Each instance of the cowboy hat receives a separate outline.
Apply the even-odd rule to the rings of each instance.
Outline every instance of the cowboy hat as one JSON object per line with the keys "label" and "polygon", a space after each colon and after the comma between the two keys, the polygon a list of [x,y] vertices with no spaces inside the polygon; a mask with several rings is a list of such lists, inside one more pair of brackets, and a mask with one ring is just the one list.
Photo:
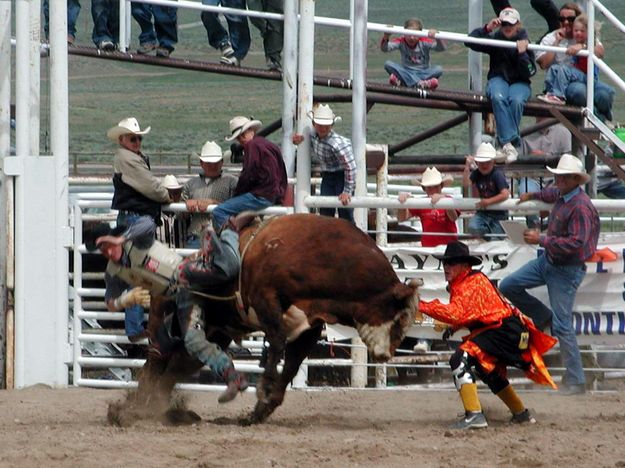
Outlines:
{"label": "cowboy hat", "polygon": [[213,141],[207,141],[203,146],[199,155],[196,154],[199,159],[203,162],[208,163],[215,163],[219,162],[223,160],[223,155],[221,147],[217,143]]}
{"label": "cowboy hat", "polygon": [[110,128],[107,132],[107,137],[113,141],[117,142],[120,136],[128,134],[140,135],[144,135],[150,132],[151,128],[150,126],[142,130],[141,130],[137,119],[133,117],[129,117],[120,121],[116,126]]}
{"label": "cowboy hat", "polygon": [[319,104],[313,108],[313,110],[308,113],[313,122],[319,125],[332,125],[337,122],[341,121],[341,118],[335,115],[329,105]]}
{"label": "cowboy hat", "polygon": [[485,142],[480,144],[476,152],[474,159],[477,162],[488,162],[494,160],[496,157],[496,151],[492,144]]}
{"label": "cowboy hat", "polygon": [[163,177],[162,181],[162,185],[167,189],[175,190],[178,189],[182,188],[182,185],[180,185],[175,176],[170,174]]}
{"label": "cowboy hat", "polygon": [[447,246],[443,255],[432,255],[438,260],[455,264],[466,263],[473,266],[481,264],[483,262],[479,257],[470,255],[469,249],[467,245],[459,241],[452,241]]}
{"label": "cowboy hat", "polygon": [[519,13],[516,9],[509,7],[502,9],[499,15],[498,19],[502,22],[508,23],[513,25],[519,22],[521,18]]}
{"label": "cowboy hat", "polygon": [[581,185],[588,183],[590,179],[590,175],[586,173],[582,161],[578,158],[570,154],[563,154],[560,159],[556,168],[547,167],[548,171],[554,174],[558,174],[562,175],[571,174],[579,175],[582,180]]}
{"label": "cowboy hat", "polygon": [[92,252],[99,248],[96,243],[97,239],[104,236],[118,236],[122,234],[126,229],[125,225],[118,226],[113,228],[107,223],[101,223],[94,226],[91,230],[86,230],[83,236],[83,240],[85,244],[87,251]]}
{"label": "cowboy hat", "polygon": [[415,184],[425,187],[431,187],[441,185],[446,185],[450,184],[454,179],[450,176],[444,176],[434,167],[427,167],[423,173],[420,182],[418,179]]}
{"label": "cowboy hat", "polygon": [[258,120],[253,120],[253,118],[249,118],[242,116],[236,116],[230,120],[229,125],[230,130],[231,134],[229,137],[225,137],[225,141],[233,141],[240,135],[249,129],[256,129],[261,128],[262,122]]}

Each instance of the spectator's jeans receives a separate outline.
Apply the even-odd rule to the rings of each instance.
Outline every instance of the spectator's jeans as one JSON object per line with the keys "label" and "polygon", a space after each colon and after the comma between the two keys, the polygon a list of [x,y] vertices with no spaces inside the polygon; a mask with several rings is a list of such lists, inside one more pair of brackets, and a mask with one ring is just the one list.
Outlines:
{"label": "spectator's jeans", "polygon": [[[75,38],[76,34],[76,24],[77,20],[81,7],[81,6],[78,0],[67,0],[67,34],[73,38]],[[49,0],[43,0],[42,5],[44,17],[44,27],[45,35],[48,40],[49,36]]]}
{"label": "spectator's jeans", "polygon": [[[322,177],[320,191],[322,196],[337,196],[344,192],[344,171],[337,171],[335,172],[322,172]],[[354,223],[353,210],[352,208],[338,208],[338,212],[339,218],[344,219],[353,223]],[[320,208],[319,213],[324,216],[334,217],[337,210],[336,208]]]}
{"label": "spectator's jeans", "polygon": [[[174,45],[178,42],[177,31],[177,8],[133,2],[131,6],[132,15],[139,25],[141,29],[138,42],[142,45],[151,43],[155,45],[158,40],[158,45],[170,51],[174,51]],[[152,16],[154,19],[154,25],[152,22]]]}
{"label": "spectator's jeans", "polygon": [[94,23],[92,37],[93,42],[97,46],[104,41],[109,41],[115,44],[119,43],[119,2],[116,0],[91,0],[91,10],[93,22]]}
{"label": "spectator's jeans", "polygon": [[[539,328],[546,326],[552,320],[552,333],[559,340],[560,352],[565,370],[565,380],[568,385],[581,385],[585,383],[585,379],[582,367],[581,357],[575,334],[572,311],[577,290],[585,275],[586,271],[585,265],[553,265],[544,253],[539,257],[529,262],[518,270],[505,278],[499,284],[499,289],[508,299],[526,315],[533,319]],[[536,298],[528,293],[527,289],[535,288],[546,284],[552,310]]]}
{"label": "spectator's jeans", "polygon": [[486,92],[491,102],[496,124],[497,137],[501,146],[507,143],[511,143],[516,146],[520,145],[519,127],[523,113],[524,106],[531,94],[531,89],[528,83],[520,82],[510,84],[500,76],[496,76],[488,80]]}
{"label": "spectator's jeans", "polygon": [[270,201],[264,198],[256,196],[251,193],[245,193],[229,199],[220,204],[213,210],[212,215],[213,226],[216,231],[220,230],[223,224],[227,221],[230,216],[234,216],[244,211],[260,211],[272,205]]}
{"label": "spectator's jeans", "polygon": [[614,179],[603,185],[597,188],[598,192],[611,199],[625,199],[625,186],[620,179]]}
{"label": "spectator's jeans", "polygon": [[[493,211],[479,210],[469,219],[468,228],[469,232],[476,237],[485,238],[490,238],[492,234],[506,234],[499,221],[506,218],[502,218],[498,211]],[[503,237],[493,237],[493,240],[503,240]]]}
{"label": "spectator's jeans", "polygon": [[[263,40],[264,53],[266,58],[281,63],[281,54],[283,47],[283,21],[253,17],[250,18],[251,23],[259,30]],[[284,0],[247,0],[247,6],[249,10],[254,10],[271,13],[275,13],[284,14]]]}
{"label": "spectator's jeans", "polygon": [[438,65],[423,69],[415,69],[406,67],[398,63],[391,61],[386,61],[384,66],[385,71],[389,74],[395,74],[400,80],[405,87],[415,87],[419,81],[434,78],[438,78],[442,75],[443,71],[442,67]]}
{"label": "spectator's jeans", "polygon": [[[234,50],[236,59],[242,60],[247,55],[251,42],[249,27],[247,17],[238,15],[224,15],[228,24],[229,34],[224,28],[219,21],[218,14],[210,12],[204,11],[201,14],[201,19],[206,29],[209,43],[214,48],[219,49],[227,43],[231,44]],[[220,4],[224,7],[246,9],[246,4],[245,0],[202,0],[202,4],[216,6]]]}
{"label": "spectator's jeans", "polygon": [[[612,109],[615,92],[613,88],[599,80],[595,80],[594,85],[594,103],[595,111],[599,117],[605,120],[612,121],[613,119]],[[576,82],[571,84],[567,87],[565,96],[568,104],[575,106],[586,107],[586,83]]]}
{"label": "spectator's jeans", "polygon": [[[518,187],[518,194],[519,196],[524,193],[539,192],[541,188],[538,180],[531,178],[526,177],[517,179]],[[540,216],[533,214],[526,216],[526,223],[528,228],[533,229],[540,229]]]}

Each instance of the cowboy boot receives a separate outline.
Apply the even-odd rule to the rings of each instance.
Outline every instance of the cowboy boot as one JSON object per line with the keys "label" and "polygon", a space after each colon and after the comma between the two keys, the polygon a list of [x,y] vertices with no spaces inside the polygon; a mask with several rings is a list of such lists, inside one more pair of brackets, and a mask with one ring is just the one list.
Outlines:
{"label": "cowboy boot", "polygon": [[231,401],[236,398],[238,392],[243,392],[248,388],[249,384],[244,374],[238,373],[232,365],[224,371],[223,377],[227,384],[227,388],[218,398],[218,403],[226,403]]}

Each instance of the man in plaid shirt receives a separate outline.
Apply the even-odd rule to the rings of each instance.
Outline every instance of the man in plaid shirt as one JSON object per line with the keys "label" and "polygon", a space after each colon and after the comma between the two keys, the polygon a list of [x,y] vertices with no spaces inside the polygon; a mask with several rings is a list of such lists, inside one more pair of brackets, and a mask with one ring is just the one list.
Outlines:
{"label": "man in plaid shirt", "polygon": [[[590,199],[582,188],[590,179],[579,159],[569,154],[563,154],[556,169],[546,168],[555,175],[555,188],[550,187],[538,192],[523,193],[519,201],[538,200],[555,204],[550,214],[547,233],[543,234],[536,230],[525,230],[524,239],[527,244],[537,244],[544,248],[544,253],[501,281],[498,289],[527,316],[531,317],[540,329],[551,324],[552,334],[559,339],[562,360],[566,369],[559,392],[566,395],[585,393],[585,381],[580,354],[573,324],[573,306],[576,292],[586,273],[586,262],[596,251],[600,228],[599,216]],[[525,291],[546,284],[550,300],[551,309]]]}
{"label": "man in plaid shirt", "polygon": [[[322,104],[315,107],[312,114],[314,131],[311,135],[311,145],[313,156],[320,164],[322,178],[321,187],[321,196],[336,195],[344,206],[350,202],[355,186],[356,166],[351,141],[333,131],[332,126],[341,117],[336,117],[329,105]],[[338,216],[353,223],[353,208],[338,208]],[[333,208],[320,208],[320,215],[334,217],[337,209]],[[295,133],[293,137],[293,144],[300,144],[304,139],[303,135]]]}

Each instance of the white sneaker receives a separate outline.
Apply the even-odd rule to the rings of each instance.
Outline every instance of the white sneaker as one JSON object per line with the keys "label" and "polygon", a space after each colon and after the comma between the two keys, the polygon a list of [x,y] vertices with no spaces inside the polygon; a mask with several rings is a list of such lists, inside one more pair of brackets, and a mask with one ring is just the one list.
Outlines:
{"label": "white sneaker", "polygon": [[499,150],[496,153],[495,162],[504,162],[507,164],[514,162],[518,159],[518,153],[516,149],[512,144],[513,143],[508,142]]}
{"label": "white sneaker", "polygon": [[424,354],[430,351],[430,343],[425,339],[419,339],[413,348],[413,351],[418,354]]}

